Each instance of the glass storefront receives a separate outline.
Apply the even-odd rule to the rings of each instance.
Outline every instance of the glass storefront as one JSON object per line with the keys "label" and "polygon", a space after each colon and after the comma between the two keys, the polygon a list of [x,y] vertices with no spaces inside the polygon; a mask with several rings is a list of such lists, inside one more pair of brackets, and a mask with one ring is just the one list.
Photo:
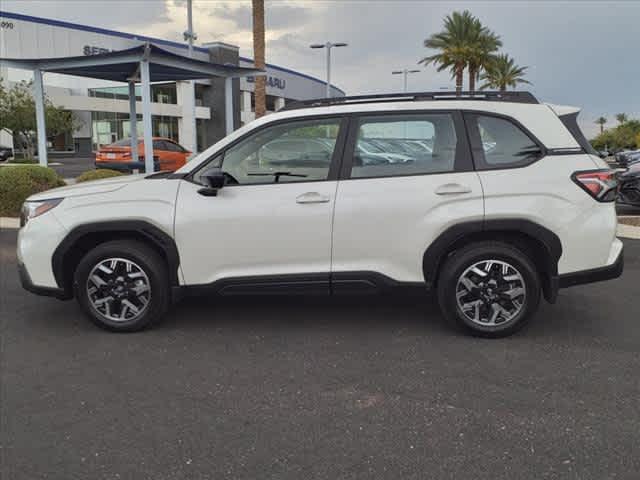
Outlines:
{"label": "glass storefront", "polygon": [[[110,144],[122,139],[130,137],[131,128],[129,114],[113,112],[92,112],[92,149],[97,150],[101,146]],[[178,119],[175,117],[161,116],[152,116],[152,135],[155,137],[163,137],[172,139],[178,143]],[[142,115],[137,115],[137,126],[138,136],[141,137],[143,132]]]}
{"label": "glass storefront", "polygon": [[[177,92],[175,83],[169,83],[165,84],[155,84],[151,85],[151,101],[154,103],[177,104]],[[90,97],[103,98],[122,100],[129,100],[128,86],[118,86],[116,87],[106,87],[89,89],[88,93]],[[136,85],[135,89],[136,93],[136,99],[141,102],[141,89],[140,85]]]}

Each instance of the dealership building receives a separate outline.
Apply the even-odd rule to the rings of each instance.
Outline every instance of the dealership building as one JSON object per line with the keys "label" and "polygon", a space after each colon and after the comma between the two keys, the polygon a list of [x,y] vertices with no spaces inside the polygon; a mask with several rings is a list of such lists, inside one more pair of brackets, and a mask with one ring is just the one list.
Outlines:
{"label": "dealership building", "polygon": [[[0,11],[0,58],[25,59],[85,56],[132,48],[148,42],[179,55],[188,55],[188,48],[186,44],[100,28],[9,12]],[[48,139],[48,148],[51,152],[87,154],[103,145],[128,137],[130,133],[129,92],[127,85],[108,81],[45,73],[44,78],[45,93],[53,104],[74,112],[79,128],[74,132]],[[225,98],[225,80],[213,77],[195,81],[195,92],[187,82],[154,83],[151,88],[152,135],[171,138],[189,149],[193,149],[194,109],[187,95],[195,95],[195,118],[197,146],[200,151],[226,135]],[[266,64],[267,111],[275,111],[291,101],[325,97],[326,82],[281,66]],[[236,129],[254,119],[254,77],[246,77],[232,80],[233,100],[233,124]],[[198,60],[243,67],[253,67],[253,60],[240,56],[238,47],[220,42],[212,42],[193,47],[193,57]],[[14,69],[0,63],[0,77],[6,86],[22,80],[31,80],[32,72]],[[343,96],[345,92],[332,85],[332,96]],[[138,114],[138,132],[142,131],[142,116]],[[4,145],[7,132],[0,140]],[[136,98],[141,101],[137,86]]]}

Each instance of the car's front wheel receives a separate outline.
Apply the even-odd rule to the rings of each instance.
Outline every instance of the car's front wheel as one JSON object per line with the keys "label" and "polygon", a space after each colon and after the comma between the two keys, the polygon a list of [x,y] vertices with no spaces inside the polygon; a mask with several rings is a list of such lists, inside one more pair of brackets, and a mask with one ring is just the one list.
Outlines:
{"label": "car's front wheel", "polygon": [[537,310],[539,305],[541,288],[539,277],[534,265],[525,253],[511,245],[499,242],[483,242],[472,244],[457,251],[446,260],[438,280],[438,297],[441,308],[446,318],[473,335],[488,337],[501,337],[509,335],[519,330],[528,322]]}
{"label": "car's front wheel", "polygon": [[113,331],[129,332],[141,330],[158,321],[165,313],[169,305],[169,287],[167,275],[167,269],[163,260],[157,253],[140,242],[129,240],[117,240],[98,245],[83,257],[76,269],[74,277],[74,294],[82,309],[97,326]]}

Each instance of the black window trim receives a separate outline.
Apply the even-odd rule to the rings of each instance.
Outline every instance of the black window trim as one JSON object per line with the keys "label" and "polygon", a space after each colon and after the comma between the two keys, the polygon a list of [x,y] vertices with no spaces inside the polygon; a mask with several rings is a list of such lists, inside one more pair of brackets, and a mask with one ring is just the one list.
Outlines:
{"label": "black window trim", "polygon": [[[508,170],[527,167],[547,156],[550,152],[542,142],[528,129],[520,122],[516,119],[510,116],[482,110],[462,110],[466,130],[468,134],[474,166],[476,171]],[[485,116],[492,117],[504,120],[514,125],[534,143],[540,148],[540,154],[525,162],[518,162],[514,164],[506,165],[491,165],[486,162],[484,149],[482,143],[477,123],[473,121],[473,116]]]}
{"label": "black window trim", "polygon": [[338,114],[327,114],[308,116],[292,117],[270,122],[253,129],[217,151],[195,169],[187,174],[183,179],[197,185],[202,185],[194,180],[194,176],[200,171],[206,168],[213,161],[222,155],[224,163],[224,156],[228,150],[234,147],[251,136],[271,127],[298,122],[307,122],[315,120],[321,120],[334,119],[338,121],[339,126],[339,130],[329,168],[327,178],[314,180],[302,180],[291,182],[277,182],[270,181],[240,184],[233,184],[225,185],[225,188],[232,187],[242,187],[272,185],[290,185],[333,181],[337,181],[339,176],[347,134],[349,123],[349,115],[344,113]]}
{"label": "black window trim", "polygon": [[[355,112],[350,114],[349,130],[343,157],[339,180],[343,181],[406,177],[450,174],[474,171],[470,147],[461,111],[454,109],[413,109],[409,110],[380,110]],[[449,171],[382,175],[359,177],[351,177],[351,173],[359,126],[361,118],[386,116],[421,115],[429,115],[450,114],[453,120],[457,143],[453,170]]]}

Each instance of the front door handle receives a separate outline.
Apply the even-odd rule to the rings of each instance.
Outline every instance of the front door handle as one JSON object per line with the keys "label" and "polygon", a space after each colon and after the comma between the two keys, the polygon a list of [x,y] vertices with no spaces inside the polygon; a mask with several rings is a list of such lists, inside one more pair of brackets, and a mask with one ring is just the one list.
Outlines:
{"label": "front door handle", "polygon": [[296,202],[300,204],[321,203],[326,203],[330,201],[330,198],[317,192],[307,192],[296,197]]}
{"label": "front door handle", "polygon": [[436,195],[449,195],[470,193],[473,191],[470,187],[456,183],[450,183],[439,186],[435,191]]}

